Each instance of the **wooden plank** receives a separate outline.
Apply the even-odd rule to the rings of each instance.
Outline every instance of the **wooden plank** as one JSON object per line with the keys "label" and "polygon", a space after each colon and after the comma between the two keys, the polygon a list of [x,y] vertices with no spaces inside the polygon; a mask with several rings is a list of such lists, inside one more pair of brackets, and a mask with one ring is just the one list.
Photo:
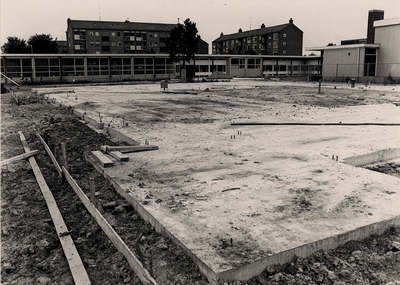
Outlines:
{"label": "wooden plank", "polygon": [[40,152],[37,150],[35,150],[28,153],[25,153],[20,155],[14,156],[16,157],[11,158],[1,161],[1,166],[3,166],[13,162],[29,158],[30,157]]}
{"label": "wooden plank", "polygon": [[[91,283],[78,253],[71,237],[60,212],[58,208],[55,200],[36,162],[35,158],[31,156],[32,157],[28,158],[32,168],[47,205],[61,243],[63,249],[74,280],[75,284],[86,285],[92,284]],[[30,153],[30,149],[22,132],[19,132],[20,138],[25,151]]]}
{"label": "wooden plank", "polygon": [[156,285],[157,283],[151,276],[134,254],[109,224],[106,220],[90,201],[86,195],[77,184],[64,167],[62,167],[63,172],[66,179],[74,190],[86,208],[118,250],[120,252],[124,255],[132,269],[140,280],[144,285]]}
{"label": "wooden plank", "polygon": [[149,151],[153,150],[157,150],[160,148],[157,146],[107,146],[107,152],[119,151],[123,153],[132,152]]}
{"label": "wooden plank", "polygon": [[110,167],[114,165],[113,161],[112,161],[100,151],[92,151],[93,156],[101,163],[103,167]]}
{"label": "wooden plank", "polygon": [[124,162],[129,161],[129,157],[126,155],[125,155],[118,151],[112,151],[107,153],[116,159],[121,162]]}
{"label": "wooden plank", "polygon": [[279,125],[287,126],[285,125],[292,126],[400,126],[400,123],[345,123],[337,122],[339,123],[334,122],[328,123],[318,123],[296,122],[279,122],[281,123],[275,122],[241,122],[239,123],[231,123],[232,126],[238,126],[255,125],[276,126],[281,126]]}
{"label": "wooden plank", "polygon": [[46,142],[44,140],[39,134],[40,133],[36,132],[36,135],[39,139],[43,145],[50,158],[55,166],[56,170],[59,174],[60,177],[62,177],[62,170],[59,164],[58,163],[56,158],[52,153]]}

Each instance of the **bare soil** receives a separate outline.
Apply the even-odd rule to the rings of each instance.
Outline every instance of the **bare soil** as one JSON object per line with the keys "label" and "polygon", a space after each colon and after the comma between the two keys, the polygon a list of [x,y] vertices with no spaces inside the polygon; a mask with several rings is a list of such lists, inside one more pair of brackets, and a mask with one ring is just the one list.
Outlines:
{"label": "bare soil", "polygon": [[[209,284],[188,256],[169,240],[157,234],[153,228],[142,220],[132,207],[117,195],[112,186],[83,159],[85,152],[99,149],[101,145],[117,145],[110,138],[91,129],[66,110],[49,104],[40,96],[28,89],[18,89],[22,103],[19,107],[8,92],[1,95],[1,160],[21,154],[23,150],[17,132],[22,130],[32,150],[37,149],[41,152],[35,157],[55,198],[87,271],[92,284],[141,284],[125,259],[116,249],[83,206],[68,183],[60,179],[45,151],[34,134],[35,129],[44,137],[52,150],[62,142],[66,143],[70,173],[84,191],[89,194],[89,177],[95,177],[100,211],[141,260],[154,277],[158,276],[158,260],[166,261],[168,268],[168,284]],[[28,162],[20,161],[1,168],[1,284],[73,284],[73,280],[45,202]],[[351,242],[334,250],[319,252],[305,259],[298,259],[289,264],[268,269],[258,276],[246,282],[234,282],[230,284],[400,284],[400,228],[392,228],[381,236],[373,236],[361,242]],[[229,96],[236,99],[225,103],[230,107],[239,107],[244,102],[273,101],[294,104],[329,107],[390,103],[393,93],[359,91],[348,94],[336,89],[328,94],[317,95],[306,88],[280,89],[272,87],[254,92],[234,91]],[[211,97],[210,102],[204,101],[201,108],[194,104],[189,110],[185,101],[185,115],[172,117],[166,116],[165,110],[160,109],[151,114],[145,109],[149,106],[137,106],[143,110],[141,125],[151,121],[152,125],[174,118],[191,125],[206,123],[198,113],[207,108],[207,104],[215,104]],[[399,175],[400,165],[390,164],[377,167],[376,170],[391,175]],[[297,201],[301,207],[307,208],[307,201]],[[139,185],[141,177],[136,177]]]}

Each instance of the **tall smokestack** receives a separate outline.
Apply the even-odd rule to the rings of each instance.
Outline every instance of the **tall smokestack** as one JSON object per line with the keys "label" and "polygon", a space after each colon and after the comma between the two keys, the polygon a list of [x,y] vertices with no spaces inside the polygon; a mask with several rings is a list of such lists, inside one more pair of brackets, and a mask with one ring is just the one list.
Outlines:
{"label": "tall smokestack", "polygon": [[367,44],[373,44],[374,42],[374,40],[375,30],[373,25],[375,21],[384,19],[384,11],[382,10],[370,10],[369,13],[368,19],[367,38]]}

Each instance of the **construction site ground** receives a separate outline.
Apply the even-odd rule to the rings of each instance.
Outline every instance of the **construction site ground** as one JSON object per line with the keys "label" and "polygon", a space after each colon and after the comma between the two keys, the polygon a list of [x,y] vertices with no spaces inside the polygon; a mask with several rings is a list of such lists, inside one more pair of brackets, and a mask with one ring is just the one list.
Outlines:
{"label": "construction site ground", "polygon": [[[116,194],[111,187],[83,158],[85,151],[100,150],[101,145],[116,145],[120,143],[85,125],[58,103],[82,110],[91,117],[126,134],[139,142],[158,146],[160,150],[128,154],[131,160],[107,169],[108,173],[189,250],[217,274],[235,271],[258,260],[272,256],[280,252],[397,216],[400,212],[399,161],[389,161],[369,167],[390,173],[384,174],[342,163],[345,158],[400,146],[399,126],[345,126],[346,123],[400,123],[400,109],[394,103],[400,101],[398,86],[372,86],[352,88],[347,85],[323,85],[321,94],[316,83],[296,83],[247,80],[235,80],[230,82],[170,84],[168,92],[163,93],[158,84],[125,85],[66,86],[17,91],[26,98],[22,106],[16,106],[9,94],[2,94],[2,160],[23,152],[16,131],[23,131],[34,149],[42,149],[33,133],[35,127],[48,141],[52,148],[61,142],[66,142],[71,173],[87,192],[89,176],[95,176],[100,181],[98,193],[101,210],[125,240],[134,244],[140,233],[145,237],[140,240],[138,254],[143,256],[144,265],[157,275],[157,260],[164,260],[169,266],[169,284],[207,284],[207,280],[183,250],[142,221],[131,207]],[[7,284],[28,284],[32,281],[53,284],[70,284],[71,279],[55,233],[51,237],[51,224],[45,216],[46,210],[27,162],[19,162],[2,168],[2,283]],[[233,284],[393,284],[400,284],[399,267],[399,229],[394,227],[383,235],[360,242],[351,242],[335,250],[320,251],[306,259],[299,258],[288,265],[270,268],[249,280]],[[94,284],[137,284],[137,279],[124,261],[90,218],[66,183],[58,180],[49,160],[43,152],[37,157],[47,180],[65,210],[67,226],[70,219],[73,226],[70,230]],[[290,122],[345,124],[329,126],[290,126]],[[283,123],[275,126],[258,125],[231,126],[243,122]],[[35,215],[35,227],[25,221]],[[55,98],[55,106],[46,102]]]}

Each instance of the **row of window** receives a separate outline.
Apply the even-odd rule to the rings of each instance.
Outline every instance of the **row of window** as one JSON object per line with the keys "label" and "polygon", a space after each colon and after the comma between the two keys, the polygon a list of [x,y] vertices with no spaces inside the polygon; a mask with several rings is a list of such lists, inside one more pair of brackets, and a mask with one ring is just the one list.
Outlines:
{"label": "row of window", "polygon": [[[171,74],[173,70],[173,66],[172,61],[168,58],[135,58],[131,60],[131,58],[113,58],[110,60],[107,58],[87,58],[87,76],[104,75],[131,75],[133,70],[133,74]],[[55,58],[35,58],[35,72],[37,77],[41,77],[64,76],[85,76],[84,72],[85,66],[83,58],[65,58],[61,59]],[[11,77],[28,77],[32,76],[32,64],[31,59],[6,59],[6,69],[2,63],[2,72]]]}
{"label": "row of window", "polygon": [[[270,34],[266,37],[261,35],[257,36],[250,37],[239,39],[233,39],[229,41],[223,41],[222,44],[224,46],[229,46],[240,45],[243,43],[251,44],[258,43],[265,43],[267,37],[269,41],[270,40],[277,41],[279,40],[279,33],[273,33],[275,34]],[[286,33],[282,34],[283,37],[286,38]],[[222,43],[218,42],[217,43],[213,43],[219,45]]]}

